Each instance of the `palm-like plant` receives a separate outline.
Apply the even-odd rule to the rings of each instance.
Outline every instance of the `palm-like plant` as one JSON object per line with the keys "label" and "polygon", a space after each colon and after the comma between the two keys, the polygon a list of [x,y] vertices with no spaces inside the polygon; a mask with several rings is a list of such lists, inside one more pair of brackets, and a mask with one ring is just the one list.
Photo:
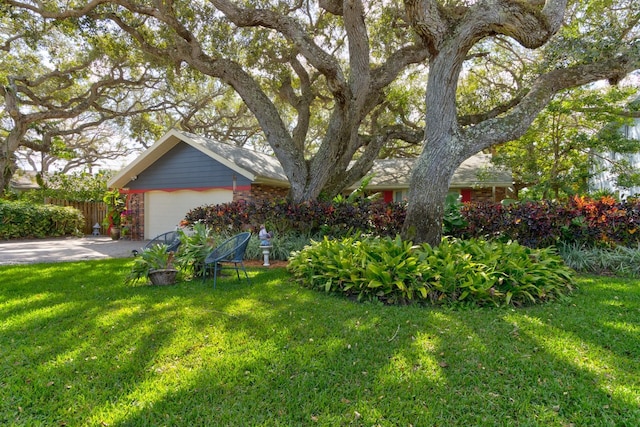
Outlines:
{"label": "palm-like plant", "polygon": [[160,270],[174,269],[175,252],[171,251],[167,252],[167,245],[163,244],[159,244],[143,250],[135,260],[133,265],[129,273],[125,279],[126,283],[131,284],[149,278],[150,273]]}
{"label": "palm-like plant", "polygon": [[182,230],[178,231],[181,243],[176,262],[182,271],[192,274],[194,276],[199,276],[202,272],[204,261],[207,256],[216,246],[219,241],[221,236],[216,236],[212,229],[201,223],[196,223],[193,227],[191,233],[187,233]]}
{"label": "palm-like plant", "polygon": [[103,198],[104,203],[107,205],[107,215],[104,222],[107,226],[120,227],[121,223],[121,218],[122,214],[126,209],[126,197],[121,194],[118,189],[114,189],[106,192]]}

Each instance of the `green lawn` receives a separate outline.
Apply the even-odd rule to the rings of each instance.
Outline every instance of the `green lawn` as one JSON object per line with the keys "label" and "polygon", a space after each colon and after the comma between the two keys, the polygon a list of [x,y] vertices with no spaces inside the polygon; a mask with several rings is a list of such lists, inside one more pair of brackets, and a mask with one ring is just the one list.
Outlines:
{"label": "green lawn", "polygon": [[414,307],[393,307],[355,303],[290,285],[285,269],[250,269],[253,286],[228,277],[219,282],[217,290],[196,280],[168,287],[126,286],[122,283],[131,260],[109,260],[89,262],[0,267],[0,425],[49,426],[361,425],[404,426],[511,426],[640,426],[640,282],[613,278],[581,277],[578,292],[569,301],[524,309],[481,309],[457,311]]}

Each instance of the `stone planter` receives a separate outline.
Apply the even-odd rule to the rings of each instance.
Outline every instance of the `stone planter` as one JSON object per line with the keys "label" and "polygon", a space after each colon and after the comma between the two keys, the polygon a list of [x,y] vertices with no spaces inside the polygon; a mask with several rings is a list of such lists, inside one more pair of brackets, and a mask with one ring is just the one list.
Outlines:
{"label": "stone planter", "polygon": [[121,236],[121,229],[118,227],[112,226],[109,231],[111,239],[114,240],[119,240]]}
{"label": "stone planter", "polygon": [[149,272],[148,276],[150,280],[153,285],[171,285],[175,284],[178,271],[175,269],[160,269],[154,270]]}

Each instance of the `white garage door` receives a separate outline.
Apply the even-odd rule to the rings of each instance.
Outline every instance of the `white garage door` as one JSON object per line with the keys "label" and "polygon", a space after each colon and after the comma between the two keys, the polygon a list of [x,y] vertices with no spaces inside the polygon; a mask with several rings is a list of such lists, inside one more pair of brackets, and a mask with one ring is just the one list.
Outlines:
{"label": "white garage door", "polygon": [[216,189],[217,190],[198,191],[184,190],[167,192],[165,191],[150,191],[145,193],[145,239],[150,239],[166,231],[175,230],[179,223],[185,216],[187,212],[196,207],[209,204],[215,204],[231,202],[233,199],[233,194],[231,190]]}

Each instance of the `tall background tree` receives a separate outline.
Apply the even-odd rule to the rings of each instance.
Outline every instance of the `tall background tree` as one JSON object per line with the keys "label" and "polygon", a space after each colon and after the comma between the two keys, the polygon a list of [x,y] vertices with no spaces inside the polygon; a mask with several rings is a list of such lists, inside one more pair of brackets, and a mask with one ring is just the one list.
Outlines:
{"label": "tall background tree", "polygon": [[635,92],[633,88],[604,87],[567,91],[557,94],[520,139],[495,147],[493,161],[510,169],[513,173],[516,190],[527,189],[522,196],[533,198],[561,198],[577,194],[586,194],[589,190],[589,184],[593,176],[600,172],[598,165],[604,165],[619,172],[620,184],[634,184],[634,170],[617,154],[640,153],[640,141],[626,138],[620,129],[625,125],[632,123],[628,101]]}
{"label": "tall background tree", "polygon": [[11,13],[0,15],[5,54],[0,58],[0,96],[3,102],[0,106],[0,189],[7,188],[21,150],[24,160],[33,162],[35,156],[40,158],[40,172],[46,172],[52,161],[63,161],[63,167],[90,165],[100,160],[117,158],[128,153],[130,148],[105,134],[108,128],[116,126],[116,119],[163,108],[162,104],[153,104],[147,98],[144,103],[139,102],[146,92],[162,82],[162,78],[133,52],[111,50],[107,37],[95,43],[80,37],[61,22],[46,21],[31,13]]}

